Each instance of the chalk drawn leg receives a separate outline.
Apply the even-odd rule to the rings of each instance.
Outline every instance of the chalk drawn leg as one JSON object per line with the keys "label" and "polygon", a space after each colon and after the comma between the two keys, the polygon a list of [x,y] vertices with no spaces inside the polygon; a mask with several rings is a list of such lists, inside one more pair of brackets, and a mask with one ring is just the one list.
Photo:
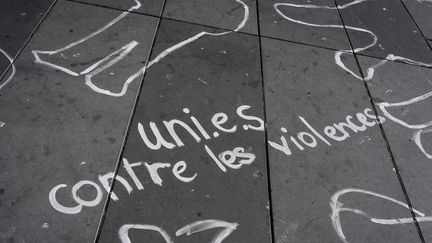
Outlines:
{"label": "chalk drawn leg", "polygon": [[[349,193],[358,193],[367,195],[372,196],[383,199],[396,204],[404,208],[409,209],[409,206],[405,203],[387,196],[377,193],[365,190],[352,188],[347,188],[334,193],[330,200],[331,215],[330,215],[333,227],[339,237],[343,242],[348,243],[348,241],[343,231],[340,215],[341,212],[349,212],[360,215],[367,218],[372,222],[377,224],[388,225],[397,225],[401,224],[414,223],[413,218],[396,218],[386,219],[376,218],[369,214],[361,210],[353,208],[346,207],[339,201],[341,196],[345,195]],[[418,221],[425,222],[432,222],[432,217],[427,217],[421,212],[415,209],[412,209]]]}
{"label": "chalk drawn leg", "polygon": [[54,63],[43,59],[44,56],[60,55],[61,57],[64,52],[85,42],[93,38],[108,29],[115,24],[128,15],[130,11],[135,10],[141,7],[141,3],[137,0],[134,0],[135,5],[128,9],[128,11],[123,12],[115,18],[100,28],[96,31],[78,40],[58,49],[50,51],[36,50],[32,50],[32,54],[33,54],[35,58],[35,62],[66,73],[73,76],[79,76],[79,72],[72,70],[68,67],[66,65],[62,65],[58,63]]}
{"label": "chalk drawn leg", "polygon": [[142,73],[143,75],[144,70],[136,72],[135,74],[131,76],[125,81],[123,83],[121,90],[118,92],[113,92],[109,90],[99,87],[93,82],[92,78],[96,76],[103,71],[111,67],[118,62],[124,58],[138,45],[138,42],[133,41],[96,63],[80,73],[80,75],[85,75],[85,81],[86,85],[96,92],[112,96],[118,97],[123,96],[126,92],[130,83]]}
{"label": "chalk drawn leg", "polygon": [[159,232],[164,239],[166,243],[173,243],[173,241],[170,237],[168,233],[166,232],[161,228],[153,225],[133,224],[125,224],[119,229],[118,234],[120,239],[122,243],[131,243],[131,241],[128,235],[130,229],[146,230]]}

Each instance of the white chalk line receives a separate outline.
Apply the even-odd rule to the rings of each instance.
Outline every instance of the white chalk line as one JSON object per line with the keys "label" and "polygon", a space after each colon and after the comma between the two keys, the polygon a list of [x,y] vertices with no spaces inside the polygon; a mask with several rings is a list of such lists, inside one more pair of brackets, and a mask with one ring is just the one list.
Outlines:
{"label": "white chalk line", "polygon": [[[318,24],[306,22],[288,17],[278,8],[281,6],[285,6],[298,8],[319,9],[327,9],[331,10],[344,9],[349,7],[370,0],[355,0],[355,1],[336,7],[327,6],[311,5],[309,4],[305,5],[286,3],[277,3],[273,5],[276,12],[282,17],[288,21],[312,27],[325,28],[335,28],[344,29],[344,25],[332,25]],[[369,44],[363,47],[356,48],[353,50],[340,50],[335,53],[335,58],[336,64],[349,73],[353,76],[360,80],[364,80],[359,75],[355,74],[355,72],[345,66],[341,59],[342,54],[351,53],[358,53],[365,50],[370,48],[376,45],[378,38],[372,31],[365,29],[357,27],[346,25],[345,28],[350,30],[362,32],[370,34],[373,38],[373,41]],[[420,62],[403,57],[392,54],[388,54],[385,59],[374,65],[369,68],[368,69],[366,77],[364,78],[366,81],[371,80],[373,76],[374,70],[384,64],[388,61],[394,61],[399,60],[406,63],[425,66],[426,67],[432,67],[432,64]]]}
{"label": "white chalk line", "polygon": [[83,38],[66,46],[53,51],[47,51],[33,50],[32,52],[35,58],[35,62],[66,73],[73,76],[85,75],[85,84],[91,88],[95,92],[115,97],[119,97],[124,96],[127,91],[129,85],[138,77],[142,76],[148,68],[157,63],[165,57],[179,49],[206,35],[215,36],[222,36],[233,32],[237,32],[243,28],[249,18],[249,7],[241,0],[234,0],[243,6],[244,10],[244,15],[242,20],[238,26],[234,30],[217,33],[203,31],[189,38],[178,43],[163,51],[147,64],[132,75],[127,78],[120,92],[116,93],[96,86],[92,81],[92,77],[115,64],[125,57],[139,43],[135,41],[131,42],[85,70],[79,74],[67,68],[45,61],[40,58],[39,54],[44,54],[51,55],[56,54],[71,48],[96,36],[104,31],[128,15],[130,11],[141,7],[141,3],[137,0],[135,0],[136,5],[130,8],[128,11],[124,12],[98,30]]}
{"label": "white chalk line", "polygon": [[[184,226],[180,229],[175,232],[176,237],[184,235],[189,236],[196,233],[215,228],[224,228],[212,239],[211,243],[222,243],[224,239],[228,237],[233,231],[237,229],[239,223],[232,223],[220,220],[210,219],[207,220],[197,221]],[[172,243],[174,242],[168,233],[163,229],[157,226],[144,224],[125,224],[118,230],[118,235],[122,243],[132,243],[128,235],[130,229],[134,229],[155,231],[159,233],[164,239],[166,243]]]}
{"label": "white chalk line", "polygon": [[128,235],[129,230],[132,229],[149,230],[159,232],[166,242],[167,243],[173,243],[173,241],[167,232],[165,231],[161,228],[153,225],[133,224],[126,224],[122,226],[121,227],[118,232],[119,237],[122,243],[131,243],[131,241]]}
{"label": "white chalk line", "polygon": [[[419,66],[432,67],[431,63],[425,63],[392,54],[388,54],[385,59],[369,67],[364,78],[358,75],[344,64],[341,58],[342,54],[359,53],[376,45],[378,41],[378,37],[371,31],[366,29],[345,25],[346,29],[370,34],[373,38],[372,42],[363,47],[360,47],[353,50],[340,50],[335,52],[335,61],[338,66],[359,80],[370,81],[373,77],[376,69],[387,63],[389,61],[398,61]],[[304,5],[288,3],[277,3],[273,5],[277,13],[282,17],[287,20],[295,23],[313,27],[324,28],[335,28],[344,29],[344,25],[329,25],[310,23],[288,17],[278,8],[281,6],[285,6],[298,8],[319,9],[327,9],[331,10],[344,9],[353,5],[368,1],[370,0],[356,0],[354,1],[337,7],[312,5],[308,4]],[[387,117],[391,120],[405,127],[412,129],[422,129],[432,125],[432,120],[424,124],[414,125],[409,124],[391,115],[386,109],[388,107],[394,107],[412,104],[425,99],[432,95],[432,91],[427,93],[403,102],[393,103],[382,102],[377,104],[385,115]],[[427,158],[432,159],[432,155],[429,155],[424,149],[420,139],[422,131],[417,131],[414,133],[416,144],[422,152]],[[432,0],[419,0],[422,1],[432,1]]]}
{"label": "white chalk line", "polygon": [[14,63],[14,59],[5,51],[1,49],[0,48],[0,52],[7,58],[10,63],[12,68],[12,72],[6,80],[0,84],[0,90],[8,84],[14,77],[16,73],[16,68]]}
{"label": "white chalk line", "polygon": [[[378,224],[389,225],[397,225],[410,223],[414,223],[413,218],[398,218],[386,219],[376,218],[361,210],[352,208],[343,207],[343,204],[339,200],[340,197],[348,193],[360,193],[369,195],[384,199],[399,205],[409,210],[409,206],[405,203],[387,196],[377,193],[365,190],[353,188],[348,188],[339,191],[332,195],[330,201],[331,215],[330,215],[333,227],[339,237],[344,243],[349,243],[343,231],[341,222],[340,217],[340,212],[350,212],[369,218],[371,222]],[[413,208],[412,210],[415,215],[418,222],[432,222],[432,216],[426,216],[421,212]]]}

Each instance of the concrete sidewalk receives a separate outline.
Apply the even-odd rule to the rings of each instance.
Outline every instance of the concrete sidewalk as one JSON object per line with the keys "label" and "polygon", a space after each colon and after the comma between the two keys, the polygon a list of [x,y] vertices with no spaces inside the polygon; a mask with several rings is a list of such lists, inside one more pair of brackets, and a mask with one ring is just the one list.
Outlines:
{"label": "concrete sidewalk", "polygon": [[4,0],[0,5],[0,175],[0,242],[257,242],[432,242],[432,145],[432,99],[432,2],[428,0],[310,0],[306,1],[244,0],[42,0],[38,1]]}

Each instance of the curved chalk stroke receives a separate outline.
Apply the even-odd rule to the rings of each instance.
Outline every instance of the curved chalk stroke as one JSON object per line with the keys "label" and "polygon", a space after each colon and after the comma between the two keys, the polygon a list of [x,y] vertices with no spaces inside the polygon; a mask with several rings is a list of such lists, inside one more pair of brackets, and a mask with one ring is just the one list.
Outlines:
{"label": "curved chalk stroke", "polygon": [[[279,8],[283,6],[299,8],[316,9],[324,9],[333,10],[344,9],[357,4],[365,2],[370,0],[355,0],[355,1],[342,5],[338,5],[337,7],[325,6],[312,5],[308,4],[304,5],[288,3],[277,3],[273,5],[277,13],[283,18],[291,22],[308,26],[312,27],[325,28],[335,28],[344,29],[344,25],[332,25],[318,24],[306,22],[288,17]],[[353,53],[358,53],[368,49],[376,45],[378,40],[378,37],[372,31],[362,28],[345,25],[345,29],[366,33],[371,35],[373,39],[372,42],[362,47],[355,48],[354,50],[341,50],[335,52],[335,58],[336,64],[349,73],[358,79],[363,80],[359,75],[355,74],[355,72],[347,67],[343,62],[341,58],[342,54]],[[373,78],[374,70],[389,61],[394,61],[398,60],[406,63],[424,66],[427,67],[432,67],[432,64],[420,62],[403,57],[392,54],[388,54],[385,59],[372,66],[368,68],[366,77],[363,79],[367,81]]]}
{"label": "curved chalk stroke", "polygon": [[13,58],[7,53],[4,50],[0,49],[0,53],[1,53],[7,58],[10,63],[12,68],[12,72],[9,76],[4,82],[0,84],[0,90],[4,87],[12,80],[15,75],[16,71],[16,69]]}
{"label": "curved chalk stroke", "polygon": [[[357,48],[353,50],[340,50],[335,52],[335,61],[338,66],[359,80],[369,81],[373,78],[375,70],[389,61],[401,61],[405,63],[428,67],[432,67],[432,64],[417,61],[392,54],[388,54],[385,59],[367,68],[366,74],[364,78],[358,75],[344,64],[341,57],[345,54],[358,53],[368,49],[376,45],[378,41],[378,37],[371,31],[366,29],[346,25],[345,28],[351,30],[369,34],[374,39],[369,43],[362,47]],[[285,19],[291,22],[312,27],[325,28],[333,28],[344,29],[344,25],[330,25],[310,23],[288,17],[280,9],[281,6],[298,8],[317,9],[335,10],[348,8],[349,7],[370,0],[355,0],[349,3],[335,7],[327,6],[322,6],[307,4],[279,3],[273,4],[274,8],[279,15]],[[380,108],[386,117],[402,126],[412,129],[421,129],[432,126],[432,121],[423,124],[415,125],[408,124],[402,120],[395,117],[386,110],[387,107],[394,107],[412,104],[425,99],[432,95],[432,91],[422,95],[403,102],[393,103],[382,102],[377,104]],[[432,158],[424,149],[420,139],[421,131],[415,131],[414,135],[416,138],[416,144],[425,156],[430,159]],[[430,3],[432,0],[415,0],[421,2],[425,1]]]}
{"label": "curved chalk stroke", "polygon": [[131,243],[128,233],[130,229],[149,230],[159,232],[160,234],[164,239],[166,243],[174,243],[167,232],[166,232],[161,228],[153,225],[133,224],[125,224],[119,229],[118,234],[121,241],[121,243]]}
{"label": "curved chalk stroke", "polygon": [[217,33],[203,31],[189,38],[178,43],[163,51],[152,60],[124,81],[121,91],[116,93],[99,87],[92,82],[93,77],[121,60],[134,48],[138,45],[138,42],[133,41],[94,64],[79,74],[67,68],[42,60],[39,54],[53,55],[69,49],[94,37],[106,30],[120,20],[128,15],[130,11],[140,8],[142,4],[137,0],[135,0],[136,5],[124,12],[101,28],[87,36],[66,46],[53,51],[45,51],[33,50],[32,52],[35,58],[34,62],[68,73],[69,75],[76,76],[85,75],[85,84],[95,91],[95,92],[115,97],[119,97],[124,96],[127,91],[129,85],[138,77],[142,76],[148,68],[157,63],[165,57],[175,51],[200,38],[206,35],[215,36],[222,36],[233,32],[237,32],[244,27],[249,17],[249,8],[246,3],[241,0],[234,0],[243,6],[244,11],[244,15],[242,20],[234,30]]}
{"label": "curved chalk stroke", "polygon": [[32,54],[34,55],[35,59],[35,63],[43,64],[47,66],[67,73],[74,76],[79,76],[79,74],[71,70],[61,66],[42,60],[39,55],[41,54],[52,55],[65,51],[82,43],[96,36],[109,28],[128,15],[132,11],[140,8],[141,4],[138,0],[134,0],[136,4],[127,10],[128,11],[123,12],[118,16],[99,29],[92,33],[82,38],[75,42],[73,42],[61,48],[51,51],[32,50]]}
{"label": "curved chalk stroke", "polygon": [[192,234],[214,228],[226,228],[223,230],[218,234],[216,236],[211,242],[212,243],[220,243],[227,237],[235,230],[237,229],[238,225],[238,223],[231,223],[224,221],[211,219],[209,220],[198,221],[187,225],[178,230],[175,234],[178,236],[185,234],[189,236]]}
{"label": "curved chalk stroke", "polygon": [[[349,243],[343,231],[340,216],[340,212],[349,212],[357,214],[370,219],[370,221],[377,224],[390,225],[397,225],[401,224],[414,223],[413,218],[396,218],[386,219],[376,218],[365,212],[361,210],[353,208],[343,207],[343,203],[339,201],[340,197],[346,194],[351,193],[358,193],[376,197],[386,200],[399,205],[409,210],[409,206],[405,203],[387,196],[377,193],[365,190],[353,188],[347,188],[334,193],[330,200],[331,215],[330,215],[333,227],[339,237],[344,243]],[[412,210],[416,216],[416,220],[419,222],[432,222],[432,216],[426,216],[421,212],[413,208]]]}
{"label": "curved chalk stroke", "polygon": [[[211,243],[222,243],[224,239],[228,237],[233,231],[237,229],[239,223],[232,223],[220,220],[209,219],[207,220],[197,221],[189,224],[185,226],[178,230],[175,234],[177,237],[181,236],[185,234],[189,236],[195,233],[197,233],[215,228],[225,228],[212,239]],[[131,241],[128,234],[130,229],[134,229],[155,231],[159,233],[164,239],[166,243],[174,243],[169,234],[163,229],[159,227],[154,225],[140,224],[125,224],[118,230],[118,235],[122,243],[131,243]]]}

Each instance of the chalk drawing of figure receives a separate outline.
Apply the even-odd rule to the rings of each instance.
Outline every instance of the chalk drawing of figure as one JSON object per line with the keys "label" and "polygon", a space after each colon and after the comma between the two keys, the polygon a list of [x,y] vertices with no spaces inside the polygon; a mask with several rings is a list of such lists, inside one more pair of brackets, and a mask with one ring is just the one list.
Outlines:
{"label": "chalk drawing of figure", "polygon": [[139,43],[133,39],[131,41],[116,51],[109,54],[105,57],[90,65],[84,70],[77,71],[53,62],[47,61],[45,57],[60,54],[76,46],[89,40],[110,29],[110,27],[114,25],[124,18],[132,11],[140,8],[141,4],[139,0],[134,0],[136,4],[94,32],[86,36],[59,49],[48,51],[32,50],[36,63],[61,71],[73,76],[84,76],[85,84],[98,93],[114,97],[120,97],[125,95],[130,84],[139,77],[143,75],[149,67],[157,63],[171,53],[180,48],[206,35],[219,36],[238,31],[244,27],[249,17],[249,7],[241,0],[235,0],[244,10],[244,14],[241,22],[237,24],[236,28],[230,31],[214,33],[203,31],[166,49],[125,80],[122,86],[121,91],[115,92],[105,89],[97,85],[93,82],[92,78],[115,64],[127,56]]}
{"label": "chalk drawing of figure", "polygon": [[[349,55],[353,53],[359,53],[376,45],[378,41],[377,35],[371,31],[363,28],[345,25],[345,29],[367,34],[372,37],[372,41],[366,45],[352,50],[342,50],[336,51],[334,56],[335,62],[338,66],[356,78],[362,81],[370,81],[374,76],[375,71],[380,67],[384,65],[389,61],[398,61],[410,64],[426,67],[432,67],[432,63],[424,63],[389,53],[384,60],[382,60],[375,64],[368,67],[364,79],[353,70],[347,67],[343,61],[342,55]],[[432,92],[428,92],[420,96],[404,101],[396,103],[391,103],[383,102],[376,105],[378,106],[387,118],[407,128],[414,130],[414,140],[416,144],[421,151],[427,158],[432,159],[432,155],[425,151],[421,141],[421,135],[427,133],[432,132],[432,121],[425,122],[421,124],[413,125],[406,123],[400,118],[391,115],[387,108],[396,107],[414,104],[422,101],[432,96]],[[283,11],[283,8],[297,8],[316,9],[331,10],[336,11],[345,9],[357,4],[360,4],[369,0],[355,0],[344,5],[332,6],[323,6],[308,4],[282,3],[277,3],[273,5],[276,12],[282,17],[287,20],[297,24],[319,28],[334,28],[343,29],[344,25],[330,24],[324,24],[307,22],[287,16]]]}
{"label": "chalk drawing of figure", "polygon": [[[330,200],[330,204],[331,212],[330,216],[332,223],[334,229],[339,237],[344,243],[349,243],[343,231],[343,229],[340,214],[343,212],[348,212],[356,214],[364,217],[369,219],[372,223],[384,225],[398,225],[405,224],[414,223],[413,217],[401,218],[388,218],[390,219],[377,218],[371,215],[371,214],[359,209],[347,207],[340,201],[342,196],[348,197],[348,195],[358,194],[362,194],[369,197],[372,196],[393,203],[406,209],[409,210],[409,205],[403,202],[381,194],[365,190],[353,188],[348,188],[339,191],[333,194]],[[425,214],[415,209],[412,210],[416,217],[417,222],[432,222],[432,216],[425,216]]]}

